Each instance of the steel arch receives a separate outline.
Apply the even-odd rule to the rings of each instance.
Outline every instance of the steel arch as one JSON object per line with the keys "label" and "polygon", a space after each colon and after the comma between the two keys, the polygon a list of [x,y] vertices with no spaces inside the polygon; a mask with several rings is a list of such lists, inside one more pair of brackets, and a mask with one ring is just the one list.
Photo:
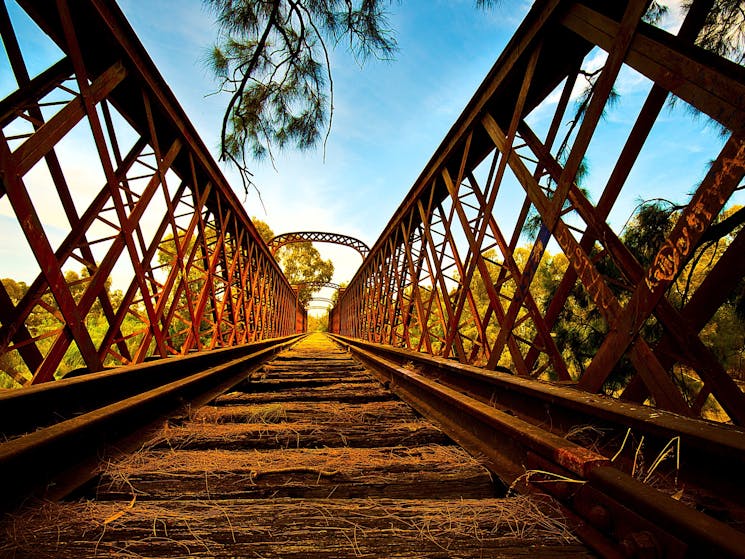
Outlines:
{"label": "steel arch", "polygon": [[365,243],[360,240],[350,236],[334,233],[305,231],[307,232],[291,232],[278,235],[271,239],[268,243],[269,248],[273,256],[283,246],[294,243],[310,241],[311,242],[325,242],[347,246],[356,250],[362,255],[364,260],[371,250]]}
{"label": "steel arch", "polygon": [[329,282],[311,281],[291,284],[293,288],[311,287],[315,287],[320,289],[326,287],[338,290],[343,288],[340,284]]}

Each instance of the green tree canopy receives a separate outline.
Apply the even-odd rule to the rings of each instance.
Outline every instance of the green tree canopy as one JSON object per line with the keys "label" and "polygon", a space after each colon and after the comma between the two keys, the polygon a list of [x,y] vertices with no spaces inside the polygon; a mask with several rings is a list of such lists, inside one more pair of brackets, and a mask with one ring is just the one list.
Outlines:
{"label": "green tree canopy", "polygon": [[[209,54],[209,63],[219,83],[219,90],[231,95],[222,120],[220,158],[234,163],[240,171],[246,189],[252,184],[247,159],[272,156],[272,146],[304,149],[317,146],[325,130],[330,131],[333,109],[334,88],[330,62],[330,50],[342,43],[361,64],[371,56],[385,60],[391,59],[398,48],[394,34],[388,23],[389,9],[397,0],[203,0],[215,15],[219,29],[217,39]],[[497,4],[500,0],[475,0],[475,5],[484,8]]]}
{"label": "green tree canopy", "polygon": [[264,222],[260,220],[253,216],[252,221],[262,239],[268,244],[275,235],[271,228]]}
{"label": "green tree canopy", "polygon": [[[290,283],[294,285],[309,283],[326,283],[331,281],[334,271],[333,261],[324,259],[310,241],[288,244],[280,248],[274,256]],[[252,221],[265,242],[272,239],[275,235],[271,228],[264,221],[252,216]],[[314,287],[302,286],[299,295],[300,303],[306,305],[319,289]]]}
{"label": "green tree canopy", "polygon": [[220,90],[230,93],[230,100],[223,118],[221,137],[221,159],[233,160],[243,172],[245,187],[250,180],[245,157],[261,158],[271,154],[271,146],[306,148],[317,145],[324,128],[331,118],[330,106],[333,102],[333,84],[330,70],[328,45],[335,45],[343,41],[360,61],[373,55],[388,59],[397,47],[387,25],[387,8],[392,0],[204,0],[216,15],[220,31],[210,56],[211,65],[220,83]]}
{"label": "green tree canopy", "polygon": [[[54,333],[59,332],[64,326],[57,302],[48,290],[42,296],[39,302],[23,321],[36,347],[42,356],[47,355],[55,341]],[[15,348],[0,355],[0,388],[12,388],[25,385],[30,381],[34,373],[23,361],[20,350]],[[95,347],[99,347],[109,328],[109,323],[104,313],[100,299],[96,299],[84,318],[84,324],[90,334]],[[77,303],[82,298],[88,285],[89,270],[84,268],[79,271],[69,270],[64,271],[64,277],[73,298]],[[86,365],[76,343],[71,343],[54,377],[59,378],[76,369],[83,369]],[[9,278],[1,278],[1,282],[13,305],[17,305],[27,293],[29,286],[24,282]],[[121,290],[112,290],[112,279],[107,277],[105,284],[106,294],[115,312],[119,307],[123,297]],[[113,358],[107,357],[105,365],[114,364]],[[125,323],[122,328],[127,329]]]}

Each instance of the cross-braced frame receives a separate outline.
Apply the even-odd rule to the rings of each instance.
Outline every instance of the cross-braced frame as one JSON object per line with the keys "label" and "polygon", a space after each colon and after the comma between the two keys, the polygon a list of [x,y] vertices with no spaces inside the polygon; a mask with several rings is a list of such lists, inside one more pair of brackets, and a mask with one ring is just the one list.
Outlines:
{"label": "cross-braced frame", "polygon": [[[293,291],[208,152],[116,6],[106,1],[20,3],[61,53],[58,62],[33,76],[4,3],[0,4],[0,32],[17,88],[0,105],[3,133],[0,144],[1,204],[17,218],[24,241],[17,246],[18,262],[35,261],[39,273],[20,293],[11,293],[5,282],[0,289],[0,369],[20,385],[48,381],[74,367],[96,372],[106,367],[140,362],[151,356],[167,357],[294,333],[297,310]],[[90,146],[97,157],[85,163],[84,172],[68,163],[71,141]]]}
{"label": "cross-braced frame", "polygon": [[[710,258],[702,279],[682,299],[673,293],[710,241],[745,173],[745,142],[742,135],[745,111],[745,73],[741,66],[694,45],[713,2],[695,1],[676,35],[644,22],[647,1],[583,2],[552,0],[537,2],[508,47],[418,179],[333,311],[341,334],[399,346],[494,369],[500,366],[520,375],[564,381],[593,392],[604,392],[691,416],[701,416],[705,406],[718,405],[735,424],[745,423],[745,396],[702,335],[702,330],[743,280],[743,228],[731,229],[725,249]],[[727,135],[700,183],[673,217],[675,221],[648,265],[642,265],[609,217],[669,99],[682,102],[719,123]],[[580,186],[579,173],[622,76],[631,71],[649,83],[647,92],[595,203]],[[559,333],[559,324],[572,298],[581,299],[598,338],[593,355],[577,356]],[[575,109],[579,79],[592,78],[581,113]],[[553,111],[544,130],[532,129],[538,111]],[[587,66],[605,52],[600,68]],[[541,288],[551,273],[552,290]]]}

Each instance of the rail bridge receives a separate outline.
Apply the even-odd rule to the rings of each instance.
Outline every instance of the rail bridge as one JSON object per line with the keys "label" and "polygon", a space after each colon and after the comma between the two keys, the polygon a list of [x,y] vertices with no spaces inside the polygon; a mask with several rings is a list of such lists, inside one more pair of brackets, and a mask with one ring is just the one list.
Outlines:
{"label": "rail bridge", "polygon": [[[0,289],[0,368],[10,389],[0,393],[0,470],[3,510],[1,553],[17,557],[145,554],[163,556],[443,556],[533,556],[676,557],[745,557],[745,398],[740,377],[717,354],[706,326],[742,292],[744,272],[742,210],[729,207],[745,175],[745,69],[696,45],[715,1],[695,0],[676,34],[644,22],[647,0],[538,0],[412,187],[329,314],[330,335],[306,338],[304,309],[226,179],[113,0],[18,0],[18,4],[61,54],[58,63],[38,71],[17,46],[17,25],[0,2],[0,33],[16,87],[0,104],[0,203],[26,241],[16,253],[34,261],[39,273],[23,290],[5,281]],[[643,263],[609,218],[670,99],[687,105],[726,130],[720,150],[685,204],[676,209],[658,247]],[[578,183],[578,173],[620,79],[631,70],[650,87],[615,156],[607,178],[594,202]],[[507,486],[565,527],[568,539],[498,531]],[[81,184],[65,160],[76,140],[91,145],[101,167],[92,184]],[[583,325],[596,340],[592,354],[578,356],[563,313],[581,302]],[[578,80],[594,76],[580,119],[572,110]],[[550,271],[554,288],[541,291],[551,251],[564,256]],[[547,129],[533,129],[531,115],[540,109],[552,115]],[[112,293],[108,280],[114,272],[130,279],[120,293]],[[587,70],[587,59],[602,50],[607,56],[601,70]],[[691,270],[700,261],[709,262],[692,285]],[[497,218],[505,204],[513,210],[507,222]],[[250,463],[248,456],[269,456],[263,464]],[[522,535],[528,544],[506,546]],[[266,432],[277,448],[266,450]]]}

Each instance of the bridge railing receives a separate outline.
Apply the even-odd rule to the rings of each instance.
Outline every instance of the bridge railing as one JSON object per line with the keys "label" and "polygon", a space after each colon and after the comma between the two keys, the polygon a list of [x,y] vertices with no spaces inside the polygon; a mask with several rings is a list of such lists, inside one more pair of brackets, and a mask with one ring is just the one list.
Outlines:
{"label": "bridge railing", "polygon": [[[539,0],[414,184],[332,312],[330,323],[343,335],[427,353],[493,369],[501,367],[519,375],[551,379],[696,417],[703,415],[745,424],[745,398],[734,377],[744,371],[727,369],[702,331],[742,284],[744,228],[733,228],[715,251],[707,244],[724,221],[722,212],[741,183],[745,166],[745,69],[694,44],[713,2],[696,0],[676,35],[645,22],[646,1]],[[625,209],[615,207],[632,172],[648,169],[649,133],[664,124],[669,98],[717,121],[726,132],[702,181],[689,196],[694,176],[676,192],[688,201],[671,213],[663,240],[643,265],[621,227],[611,225]],[[602,158],[611,158],[606,176],[591,196],[577,183],[591,144],[603,133],[603,113],[631,81],[647,83],[646,97],[636,110],[636,118]],[[691,282],[691,260],[707,262]],[[690,138],[662,138],[683,148]],[[656,185],[648,184],[643,194],[654,198]],[[661,168],[671,163],[659,159],[650,164]]]}
{"label": "bridge railing", "polygon": [[[20,0],[19,4],[31,19],[10,17],[4,2],[0,2],[0,29],[7,57],[3,61],[2,76],[18,84],[0,104],[3,134],[0,144],[0,213],[16,230],[15,238],[4,234],[0,296],[0,368],[5,386],[44,382],[75,368],[94,372],[106,367],[140,362],[152,356],[167,356],[249,342],[294,333],[298,309],[293,291],[213,159],[115,3],[103,0],[65,2]],[[56,53],[47,69],[37,70],[42,53]],[[32,51],[20,47],[18,39],[33,37]]]}

